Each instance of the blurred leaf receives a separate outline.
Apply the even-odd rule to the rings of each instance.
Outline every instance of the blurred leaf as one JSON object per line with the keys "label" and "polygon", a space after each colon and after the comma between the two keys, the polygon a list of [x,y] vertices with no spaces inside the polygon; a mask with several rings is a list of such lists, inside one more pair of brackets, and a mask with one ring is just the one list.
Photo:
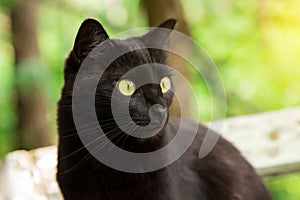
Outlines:
{"label": "blurred leaf", "polygon": [[31,94],[32,91],[37,90],[44,91],[44,93],[46,93],[47,85],[51,80],[51,76],[49,72],[43,63],[39,60],[27,60],[16,67],[16,71],[15,84],[16,86],[24,97]]}
{"label": "blurred leaf", "polygon": [[0,6],[5,7],[10,9],[19,3],[21,0],[0,0]]}

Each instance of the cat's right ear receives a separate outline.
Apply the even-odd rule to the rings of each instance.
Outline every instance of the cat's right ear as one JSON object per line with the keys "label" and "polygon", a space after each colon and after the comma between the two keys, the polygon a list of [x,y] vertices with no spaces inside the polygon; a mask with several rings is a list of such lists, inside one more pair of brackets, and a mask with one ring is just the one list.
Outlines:
{"label": "cat's right ear", "polygon": [[143,36],[142,37],[145,42],[149,44],[153,44],[156,43],[155,47],[156,46],[161,46],[161,48],[164,48],[164,46],[168,45],[169,39],[169,37],[173,30],[176,24],[177,20],[172,18],[170,18],[162,23],[158,26],[154,28],[149,32]]}
{"label": "cat's right ear", "polygon": [[83,61],[86,57],[92,50],[94,48],[102,42],[109,38],[108,35],[103,27],[97,20],[91,19],[86,19],[81,25],[78,31],[75,41],[73,49],[73,53],[76,60],[77,64],[81,65]]}

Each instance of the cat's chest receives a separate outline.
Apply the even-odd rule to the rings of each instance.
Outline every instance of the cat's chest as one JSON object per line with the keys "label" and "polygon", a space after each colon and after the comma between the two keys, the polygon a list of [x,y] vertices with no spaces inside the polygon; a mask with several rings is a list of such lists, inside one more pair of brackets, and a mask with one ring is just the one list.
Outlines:
{"label": "cat's chest", "polygon": [[[170,190],[166,188],[151,188],[141,187],[137,187],[135,188],[124,190],[120,189],[116,189],[108,191],[108,190],[99,192],[99,197],[101,198],[97,198],[95,199],[105,200],[109,199],[114,200],[142,200],[140,199],[147,200],[179,200],[181,199],[177,198],[177,194]],[[90,199],[92,198],[88,198],[86,199]]]}
{"label": "cat's chest", "polygon": [[84,197],[81,199],[114,200],[139,200],[143,199],[148,200],[168,200],[172,199],[176,200],[173,195],[169,187],[169,183],[165,182],[161,177],[164,172],[147,174],[133,174],[121,172],[102,166],[89,170],[91,171],[83,170],[81,176],[81,184],[76,184],[84,193]]}
{"label": "cat's chest", "polygon": [[[163,172],[146,174],[147,175],[138,175],[132,174],[132,176],[127,174],[122,173],[116,176],[114,175],[111,177],[104,177],[97,183],[100,183],[99,188],[103,188],[97,191],[100,198],[95,198],[98,199],[105,200],[109,199],[116,200],[142,200],[140,199],[147,200],[193,200],[206,199],[204,195],[201,192],[200,188],[200,184],[196,174],[188,169],[179,165],[174,165]],[[116,184],[110,187],[105,187],[104,185],[109,179],[111,184],[114,179]],[[137,182],[132,182],[133,179]]]}

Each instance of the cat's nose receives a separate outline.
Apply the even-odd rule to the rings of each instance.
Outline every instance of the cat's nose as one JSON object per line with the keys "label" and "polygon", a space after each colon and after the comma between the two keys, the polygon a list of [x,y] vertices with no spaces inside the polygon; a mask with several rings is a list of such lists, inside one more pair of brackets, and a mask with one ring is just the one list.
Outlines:
{"label": "cat's nose", "polygon": [[158,114],[165,112],[167,109],[159,104],[157,104],[153,105],[154,109],[153,107],[153,112],[157,113]]}
{"label": "cat's nose", "polygon": [[149,112],[151,120],[154,116],[155,119],[162,120],[166,115],[167,108],[159,104],[155,104],[151,106]]}

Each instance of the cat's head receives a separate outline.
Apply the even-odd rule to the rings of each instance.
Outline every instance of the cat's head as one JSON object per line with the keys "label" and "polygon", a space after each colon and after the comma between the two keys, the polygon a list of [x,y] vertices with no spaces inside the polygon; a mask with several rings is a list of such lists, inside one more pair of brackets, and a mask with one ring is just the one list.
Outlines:
{"label": "cat's head", "polygon": [[[107,33],[103,27],[98,21],[91,19],[87,19],[82,24],[76,36],[74,47],[66,61],[65,76],[66,85],[69,80],[73,83],[76,76],[83,62],[91,51],[97,51],[97,48],[105,42],[109,42],[119,49],[127,49],[126,53],[116,58],[105,70],[99,81],[96,94],[96,108],[98,119],[100,119],[100,123],[106,121],[110,123],[113,118],[111,106],[127,106],[125,102],[129,102],[129,110],[131,118],[138,126],[146,126],[151,122],[150,118],[158,123],[161,122],[163,117],[168,118],[168,112],[174,95],[173,91],[172,74],[171,70],[163,67],[159,67],[155,64],[167,65],[167,54],[164,50],[151,48],[140,48],[130,51],[130,49],[136,49],[136,47],[144,47],[151,43],[167,44],[169,36],[175,25],[176,20],[170,19],[164,22],[156,28],[153,29],[143,36],[130,38],[123,40],[110,39]],[[130,73],[124,76],[129,71],[141,65],[147,65],[147,70],[140,73]],[[154,82],[137,87],[138,83],[142,79],[148,79]],[[112,93],[115,87],[117,99],[112,103],[111,101]],[[99,68],[104,67],[99,63]],[[162,28],[167,31],[159,31]],[[150,113],[154,114],[152,117]]]}

